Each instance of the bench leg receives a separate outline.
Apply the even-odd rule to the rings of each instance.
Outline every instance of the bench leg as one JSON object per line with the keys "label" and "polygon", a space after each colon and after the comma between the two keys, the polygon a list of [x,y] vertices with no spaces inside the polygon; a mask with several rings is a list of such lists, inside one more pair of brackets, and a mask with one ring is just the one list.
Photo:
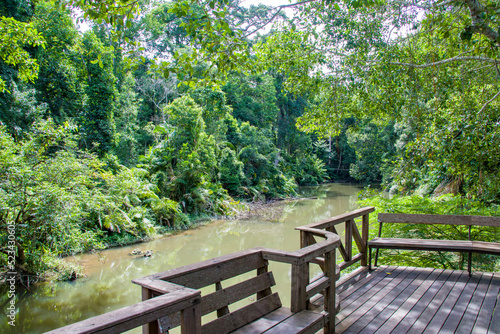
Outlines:
{"label": "bench leg", "polygon": [[374,264],[376,268],[378,266],[378,264],[379,248],[376,249],[375,259],[375,263]]}
{"label": "bench leg", "polygon": [[372,261],[372,249],[373,248],[369,247],[369,257],[368,270],[371,271],[372,271],[371,263]]}
{"label": "bench leg", "polygon": [[468,272],[470,277],[472,274],[471,266],[472,260],[472,252],[468,252]]}

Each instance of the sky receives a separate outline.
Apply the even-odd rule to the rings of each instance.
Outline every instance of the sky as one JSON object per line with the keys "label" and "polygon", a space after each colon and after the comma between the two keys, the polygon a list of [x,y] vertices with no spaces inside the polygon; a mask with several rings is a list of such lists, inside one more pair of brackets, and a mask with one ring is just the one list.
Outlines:
{"label": "sky", "polygon": [[261,3],[270,6],[276,6],[281,5],[288,4],[291,2],[287,0],[269,0],[265,1],[259,0],[245,0],[241,2],[241,4],[249,7],[251,5],[257,5]]}

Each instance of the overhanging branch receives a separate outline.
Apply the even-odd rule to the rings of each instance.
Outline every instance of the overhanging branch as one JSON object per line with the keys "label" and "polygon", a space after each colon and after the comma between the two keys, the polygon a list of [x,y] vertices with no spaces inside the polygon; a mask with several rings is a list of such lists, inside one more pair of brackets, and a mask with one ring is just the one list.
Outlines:
{"label": "overhanging branch", "polygon": [[[389,62],[390,65],[404,66],[419,69],[442,65],[453,62],[460,61],[467,61],[472,60],[492,63],[493,64],[500,64],[500,60],[485,57],[475,56],[462,56],[458,57],[454,57],[442,60],[435,62],[424,64],[403,63],[401,62]],[[368,60],[368,62],[382,62],[375,60]]]}
{"label": "overhanging branch", "polygon": [[483,106],[479,112],[480,113],[482,113],[490,103],[494,101],[500,94],[500,90],[499,92],[497,92],[493,98],[486,102]]}

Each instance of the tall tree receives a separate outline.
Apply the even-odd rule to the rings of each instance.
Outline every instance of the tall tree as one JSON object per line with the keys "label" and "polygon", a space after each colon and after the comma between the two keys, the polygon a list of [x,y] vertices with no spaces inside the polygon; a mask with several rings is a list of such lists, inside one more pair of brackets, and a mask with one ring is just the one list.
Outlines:
{"label": "tall tree", "polygon": [[82,125],[82,146],[88,149],[96,149],[99,154],[103,155],[114,147],[115,143],[115,130],[114,113],[116,93],[115,84],[115,78],[113,74],[113,56],[112,52],[106,50],[93,31],[88,31],[83,36],[81,48],[81,59],[84,64],[83,78],[86,82],[85,90],[87,98],[84,114],[81,116],[80,121]]}

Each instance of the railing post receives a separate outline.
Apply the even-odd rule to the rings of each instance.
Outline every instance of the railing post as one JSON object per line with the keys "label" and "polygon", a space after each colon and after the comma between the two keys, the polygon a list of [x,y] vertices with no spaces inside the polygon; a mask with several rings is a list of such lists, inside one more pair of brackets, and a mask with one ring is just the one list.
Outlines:
{"label": "railing post", "polygon": [[362,216],[362,243],[364,246],[365,252],[363,257],[361,260],[361,266],[367,266],[367,260],[368,244],[367,246],[369,235],[369,214],[366,214]]}
{"label": "railing post", "polygon": [[301,264],[293,264],[291,272],[291,311],[295,313],[305,310],[307,307],[307,298],[306,289],[309,282],[309,263],[303,263]]}
{"label": "railing post", "polygon": [[336,304],[336,285],[335,281],[336,273],[336,250],[334,250],[325,254],[325,276],[330,278],[330,285],[325,289],[324,304],[324,309],[329,315],[328,320],[325,324],[324,329],[324,334],[331,334],[335,333],[335,326]]}
{"label": "railing post", "polygon": [[[264,290],[257,293],[257,300],[261,299],[267,296],[272,294],[272,292],[271,288],[268,288]],[[265,261],[266,265],[257,269],[257,276],[264,274],[268,272],[268,262],[267,260]]]}
{"label": "railing post", "polygon": [[194,305],[181,311],[181,334],[201,334],[201,305],[202,304],[198,303]]}
{"label": "railing post", "polygon": [[[145,334],[159,334],[160,332],[158,322],[157,320],[153,321],[153,322],[146,324],[142,326],[142,333]],[[142,288],[142,301],[144,301],[153,298],[153,291],[147,288],[143,287]]]}
{"label": "railing post", "polygon": [[352,229],[353,229],[354,220],[347,220],[345,223],[345,248],[347,257],[346,255],[346,261],[350,261],[352,258],[352,243],[353,233]]}
{"label": "railing post", "polygon": [[[228,306],[225,306],[217,310],[217,317],[219,318],[230,313]],[[222,290],[222,286],[221,282],[217,282],[216,281],[215,286],[216,291]]]}
{"label": "railing post", "polygon": [[304,231],[300,231],[300,248],[303,248],[308,246],[308,242],[307,233]]}

